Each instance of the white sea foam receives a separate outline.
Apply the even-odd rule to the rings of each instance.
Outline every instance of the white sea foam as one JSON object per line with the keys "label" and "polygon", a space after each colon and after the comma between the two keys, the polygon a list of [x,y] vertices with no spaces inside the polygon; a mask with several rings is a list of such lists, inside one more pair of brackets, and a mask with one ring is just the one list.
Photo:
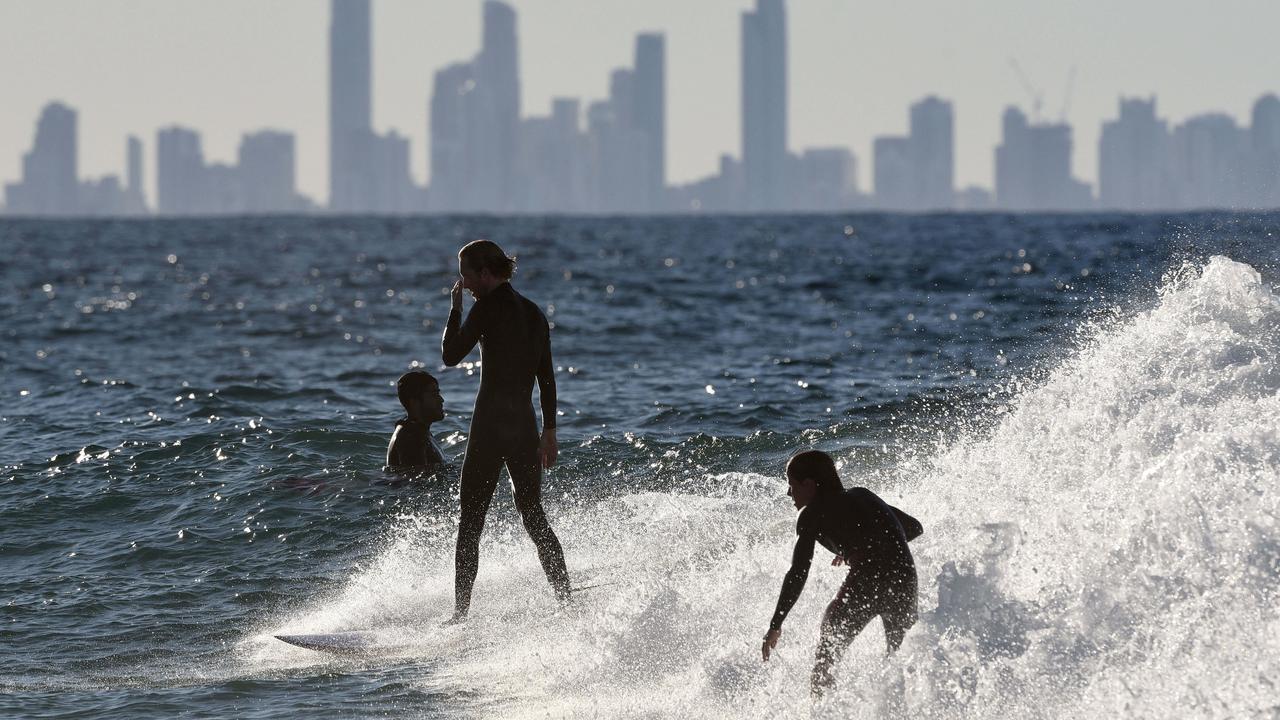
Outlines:
{"label": "white sea foam", "polygon": [[921,619],[896,657],[886,660],[878,620],[858,637],[839,672],[840,689],[815,708],[806,686],[821,613],[843,575],[819,558],[773,661],[761,664],[758,650],[790,555],[794,518],[774,468],[719,478],[723,493],[627,493],[592,506],[560,509],[552,519],[581,583],[616,582],[582,593],[575,607],[557,613],[530,543],[516,524],[487,533],[472,619],[463,633],[438,634],[431,628],[452,606],[452,527],[405,531],[339,595],[279,631],[317,631],[402,622],[423,628],[419,653],[440,660],[420,681],[425,689],[454,694],[458,712],[537,717],[911,717],[1275,717],[1280,711],[1280,512],[1280,303],[1253,268],[1219,257],[1168,279],[1154,308],[1099,332],[1037,385],[1016,397],[998,423],[925,459],[904,461],[886,498],[923,520],[927,533],[913,544],[921,580]]}

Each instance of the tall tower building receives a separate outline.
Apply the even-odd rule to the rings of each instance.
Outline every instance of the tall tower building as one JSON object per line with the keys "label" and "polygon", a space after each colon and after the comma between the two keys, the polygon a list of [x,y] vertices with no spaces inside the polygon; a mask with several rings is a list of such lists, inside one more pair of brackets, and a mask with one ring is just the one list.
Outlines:
{"label": "tall tower building", "polygon": [[515,193],[515,175],[513,171],[518,150],[517,139],[519,130],[520,90],[516,13],[509,5],[495,0],[486,0],[483,12],[483,46],[475,62],[476,94],[473,105],[475,112],[471,125],[475,138],[472,148],[473,178],[471,203],[478,209],[497,212],[510,210]]}
{"label": "tall tower building", "polygon": [[645,147],[642,152],[646,158],[646,175],[643,180],[643,195],[640,199],[641,210],[648,212],[662,210],[666,179],[665,166],[665,39],[661,33],[638,34],[636,41],[633,86],[634,97],[632,110],[634,127],[643,135]]}
{"label": "tall tower building", "polygon": [[370,181],[369,147],[372,143],[372,47],[370,0],[331,0],[330,51],[330,208],[340,212],[356,212],[367,210],[371,204],[369,195]]}
{"label": "tall tower building", "polygon": [[145,213],[146,205],[144,181],[143,149],[141,140],[137,136],[129,135],[126,142],[126,166],[127,190],[136,211]]}
{"label": "tall tower building", "polygon": [[781,209],[785,201],[784,189],[787,160],[787,66],[786,21],[784,0],[757,0],[756,10],[742,14],[742,89],[743,167],[745,178],[745,204],[748,211],[765,211]]}
{"label": "tall tower building", "polygon": [[932,95],[910,106],[911,174],[916,186],[912,189],[914,207],[923,210],[941,210],[953,208],[954,203],[954,146],[953,113],[951,104]]}

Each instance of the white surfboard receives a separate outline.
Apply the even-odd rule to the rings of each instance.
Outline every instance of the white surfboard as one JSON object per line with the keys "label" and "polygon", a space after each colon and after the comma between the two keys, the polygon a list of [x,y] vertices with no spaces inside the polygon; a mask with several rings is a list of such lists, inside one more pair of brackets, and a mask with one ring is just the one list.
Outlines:
{"label": "white surfboard", "polygon": [[[329,633],[273,635],[277,639],[295,646],[316,651],[342,655],[369,655],[391,653],[406,650],[414,645],[413,639],[422,637],[423,628],[405,627],[393,627],[378,629],[355,630]],[[572,587],[570,592],[577,593],[618,584],[618,581],[604,581]]]}
{"label": "white surfboard", "polygon": [[275,635],[274,637],[291,645],[317,651],[343,655],[362,655],[392,652],[408,647],[413,630],[406,628],[389,628],[377,630],[360,630],[332,633]]}

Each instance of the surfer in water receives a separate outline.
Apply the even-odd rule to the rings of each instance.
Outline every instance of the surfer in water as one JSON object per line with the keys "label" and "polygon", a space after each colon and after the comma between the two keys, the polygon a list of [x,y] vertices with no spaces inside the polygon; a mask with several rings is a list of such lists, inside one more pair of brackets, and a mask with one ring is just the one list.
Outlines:
{"label": "surfer in water", "polygon": [[397,382],[397,395],[406,413],[405,417],[397,421],[388,446],[385,465],[389,471],[417,471],[424,468],[431,469],[443,464],[444,458],[431,433],[431,424],[444,418],[443,400],[437,379],[423,370],[413,370],[402,375]]}
{"label": "surfer in water", "polygon": [[[442,341],[442,359],[446,366],[456,366],[480,343],[482,371],[460,481],[461,516],[455,556],[455,614],[451,622],[461,621],[469,610],[473,586],[478,571],[479,545],[484,522],[502,468],[505,464],[512,484],[514,499],[526,529],[535,544],[543,570],[561,603],[569,599],[570,585],[562,548],[548,521],[541,502],[542,468],[551,468],[557,459],[556,420],[556,392],[548,321],[537,305],[517,293],[510,283],[516,261],[490,240],[475,240],[459,251],[459,279],[452,288],[450,313]],[[535,379],[539,389],[543,428],[540,436],[531,397]],[[462,290],[470,291],[475,301],[464,321],[462,315]]]}
{"label": "surfer in water", "polygon": [[919,521],[888,504],[866,488],[844,489],[831,456],[822,451],[808,450],[795,454],[787,463],[788,494],[800,512],[791,567],[785,577],[774,615],[762,645],[762,657],[767,662],[780,637],[782,623],[802,592],[817,542],[835,554],[832,566],[848,565],[849,571],[834,600],[828,606],[821,621],[820,637],[811,679],[811,692],[816,698],[835,685],[834,672],[846,648],[873,617],[881,616],[889,653],[894,653],[917,618],[917,577],[908,542],[924,532]]}

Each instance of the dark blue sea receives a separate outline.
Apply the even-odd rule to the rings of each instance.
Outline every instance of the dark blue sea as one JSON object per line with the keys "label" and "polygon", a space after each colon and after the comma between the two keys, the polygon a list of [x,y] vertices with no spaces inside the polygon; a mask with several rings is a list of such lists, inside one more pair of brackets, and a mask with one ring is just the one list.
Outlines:
{"label": "dark blue sea", "polygon": [[[0,717],[426,717],[983,717],[1280,717],[1280,215],[887,215],[671,218],[302,218],[0,223]],[[593,585],[564,610],[557,606],[503,482],[486,526],[472,618],[462,627],[440,628],[452,609],[458,475],[480,370],[478,353],[457,369],[441,366],[439,348],[460,245],[479,236],[495,240],[520,260],[514,284],[549,316],[559,391],[561,461],[544,479],[544,498],[576,585]],[[809,446],[833,452],[846,485],[865,485],[923,521],[926,533],[912,544],[920,575],[920,619],[898,654],[886,659],[878,621],[859,635],[838,672],[839,690],[814,706],[807,687],[821,612],[844,576],[821,553],[771,662],[758,653],[790,556],[795,518],[781,474],[787,456]],[[387,439],[400,412],[393,381],[415,365],[439,376],[449,416],[432,429],[455,468],[409,479],[381,470]],[[275,634],[377,630],[382,649],[351,658],[289,646]]]}

